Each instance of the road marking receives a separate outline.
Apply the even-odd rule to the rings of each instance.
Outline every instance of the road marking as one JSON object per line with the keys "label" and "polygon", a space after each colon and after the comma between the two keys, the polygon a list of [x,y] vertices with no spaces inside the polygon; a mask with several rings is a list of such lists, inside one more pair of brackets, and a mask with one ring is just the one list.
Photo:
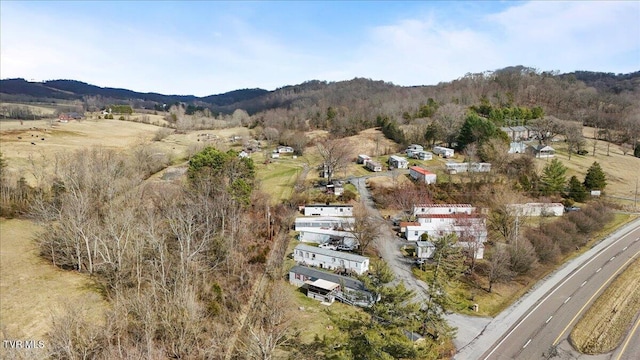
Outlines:
{"label": "road marking", "polygon": [[600,272],[602,269],[603,268],[598,268],[596,271],[596,273]]}
{"label": "road marking", "polygon": [[571,298],[572,297],[568,297],[564,302],[563,304],[566,304]]}
{"label": "road marking", "polygon": [[623,248],[623,251],[626,251],[628,248],[628,246],[627,246]]}
{"label": "road marking", "polygon": [[615,258],[615,256],[612,257],[612,259],[611,257],[609,261],[613,261]]}
{"label": "road marking", "polygon": [[546,321],[545,324],[548,324],[553,317],[554,316],[550,316]]}
{"label": "road marking", "polygon": [[[617,240],[614,241],[610,244],[596,253],[592,258],[588,260],[578,268],[571,273],[558,285],[543,299],[520,321],[515,325],[489,353],[484,359],[484,360],[488,359],[515,330],[534,312],[550,297],[560,288],[574,276],[590,263],[600,256],[600,255],[620,241],[628,236],[632,232],[636,230],[634,229],[623,235]],[[600,268],[598,271],[602,269]]]}
{"label": "road marking", "polygon": [[626,349],[630,341],[634,336],[634,335],[640,324],[640,319],[639,317],[633,328],[629,334],[620,352],[616,358],[616,360],[620,360]]}
{"label": "road marking", "polygon": [[527,347],[531,341],[533,339],[529,339],[525,344],[523,347],[523,349]]}
{"label": "road marking", "polygon": [[582,287],[587,283],[586,279],[581,285],[580,287]]}
{"label": "road marking", "polygon": [[554,341],[552,346],[556,346],[560,339],[563,335],[576,319],[600,292],[604,288],[621,270],[625,269],[628,264],[640,253],[640,251],[638,251],[611,275],[589,299],[584,304],[581,308],[566,326]]}

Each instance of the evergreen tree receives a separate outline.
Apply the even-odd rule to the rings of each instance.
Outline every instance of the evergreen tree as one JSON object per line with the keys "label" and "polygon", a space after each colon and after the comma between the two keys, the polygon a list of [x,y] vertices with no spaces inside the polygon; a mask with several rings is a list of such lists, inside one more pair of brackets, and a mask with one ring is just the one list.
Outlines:
{"label": "evergreen tree", "polygon": [[554,159],[543,169],[543,173],[541,179],[541,190],[544,195],[562,194],[566,184],[566,173],[567,169],[558,159]]}
{"label": "evergreen tree", "polygon": [[606,186],[606,177],[604,172],[598,162],[594,162],[588,170],[583,183],[586,190],[590,191],[593,190],[603,190]]}
{"label": "evergreen tree", "polygon": [[568,198],[578,202],[585,202],[587,194],[585,189],[582,183],[578,179],[575,175],[570,178],[568,185],[567,194]]}

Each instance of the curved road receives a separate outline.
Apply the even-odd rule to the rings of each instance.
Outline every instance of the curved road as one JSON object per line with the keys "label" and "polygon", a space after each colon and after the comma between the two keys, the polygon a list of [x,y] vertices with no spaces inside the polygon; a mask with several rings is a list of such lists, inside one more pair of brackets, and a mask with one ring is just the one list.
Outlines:
{"label": "curved road", "polygon": [[[458,352],[457,359],[522,359],[577,358],[579,354],[574,351],[568,340],[569,333],[584,312],[602,292],[610,282],[634,260],[640,257],[640,220],[636,220],[618,231],[551,275],[528,294],[511,307],[493,319],[480,336]],[[638,345],[629,345],[619,358],[621,347],[611,354],[594,357],[579,356],[580,358],[599,359],[636,359],[632,352]],[[629,335],[637,340],[637,333]],[[637,344],[636,340],[629,343]]]}

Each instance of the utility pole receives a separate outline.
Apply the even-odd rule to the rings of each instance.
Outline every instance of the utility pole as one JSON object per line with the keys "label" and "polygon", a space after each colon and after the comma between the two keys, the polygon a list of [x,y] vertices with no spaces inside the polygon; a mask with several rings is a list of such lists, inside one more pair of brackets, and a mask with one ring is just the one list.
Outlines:
{"label": "utility pole", "polygon": [[638,191],[638,177],[636,180],[635,194],[634,199],[634,210],[637,210]]}

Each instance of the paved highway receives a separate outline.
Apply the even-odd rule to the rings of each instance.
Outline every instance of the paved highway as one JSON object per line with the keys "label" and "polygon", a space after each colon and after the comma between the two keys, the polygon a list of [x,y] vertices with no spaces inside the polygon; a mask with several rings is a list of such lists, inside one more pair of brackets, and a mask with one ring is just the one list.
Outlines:
{"label": "paved highway", "polygon": [[[523,298],[507,310],[495,318],[474,341],[461,349],[455,359],[543,359],[557,356],[574,358],[571,353],[572,348],[568,341],[568,335],[575,324],[588,307],[615,277],[620,272],[635,259],[640,257],[640,221],[635,221],[612,235],[550,276]],[[601,358],[608,359],[637,359],[640,329],[631,334],[625,353],[617,354],[623,350],[622,346],[613,353]]]}
{"label": "paved highway", "polygon": [[573,326],[579,318],[593,301],[597,298],[616,275],[625,269],[628,264],[640,254],[640,228],[637,228],[616,240],[583,263],[577,270],[573,272],[543,298],[520,320],[514,325],[498,343],[490,348],[481,358],[486,359],[530,359],[551,357],[556,354],[554,347],[566,341]]}

